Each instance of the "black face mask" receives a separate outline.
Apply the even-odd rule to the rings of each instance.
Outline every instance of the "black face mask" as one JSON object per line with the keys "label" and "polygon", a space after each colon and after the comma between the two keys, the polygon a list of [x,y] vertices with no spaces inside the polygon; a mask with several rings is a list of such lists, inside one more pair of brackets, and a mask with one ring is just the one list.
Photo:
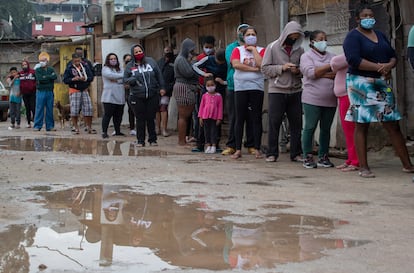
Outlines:
{"label": "black face mask", "polygon": [[172,52],[168,53],[166,53],[163,55],[167,58],[171,60],[174,56]]}
{"label": "black face mask", "polygon": [[292,39],[288,37],[287,37],[284,43],[285,45],[292,46],[296,41],[296,39]]}

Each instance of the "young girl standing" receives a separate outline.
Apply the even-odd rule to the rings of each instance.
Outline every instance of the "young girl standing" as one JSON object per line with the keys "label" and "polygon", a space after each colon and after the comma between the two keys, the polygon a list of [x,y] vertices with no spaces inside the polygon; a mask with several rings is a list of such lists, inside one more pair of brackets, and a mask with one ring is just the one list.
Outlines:
{"label": "young girl standing", "polygon": [[221,122],[223,117],[223,102],[222,97],[220,93],[216,92],[216,85],[214,79],[211,77],[207,77],[205,80],[205,85],[207,92],[202,97],[201,101],[198,115],[200,124],[204,129],[205,138],[206,146],[205,153],[216,153],[216,144],[218,136],[218,126]]}
{"label": "young girl standing", "polygon": [[[7,82],[10,88],[10,111],[11,125],[7,128],[10,130],[15,129],[13,128],[19,129],[20,127],[21,117],[21,113],[20,115],[22,100],[20,92],[20,80],[18,72],[16,67],[11,67],[10,70],[9,75],[7,79]],[[17,123],[17,125],[14,124]]]}

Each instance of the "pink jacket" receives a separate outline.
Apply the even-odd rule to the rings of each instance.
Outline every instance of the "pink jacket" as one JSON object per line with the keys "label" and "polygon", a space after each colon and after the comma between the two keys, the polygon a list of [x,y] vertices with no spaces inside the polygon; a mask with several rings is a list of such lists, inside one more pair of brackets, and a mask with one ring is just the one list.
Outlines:
{"label": "pink jacket", "polygon": [[210,94],[207,91],[202,97],[199,110],[198,117],[204,119],[222,120],[223,118],[223,101],[221,96],[220,93]]}
{"label": "pink jacket", "polygon": [[346,76],[348,68],[348,64],[346,60],[346,58],[344,54],[340,54],[332,58],[330,64],[333,72],[336,72],[336,74],[334,82],[334,92],[337,97],[347,96],[346,83]]}

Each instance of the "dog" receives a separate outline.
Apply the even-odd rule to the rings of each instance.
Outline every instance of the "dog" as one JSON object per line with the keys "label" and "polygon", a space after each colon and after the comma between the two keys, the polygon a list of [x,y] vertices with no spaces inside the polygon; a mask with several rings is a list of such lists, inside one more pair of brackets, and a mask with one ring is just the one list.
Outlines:
{"label": "dog", "polygon": [[59,100],[55,103],[55,107],[56,107],[58,111],[58,115],[62,130],[63,129],[65,128],[65,121],[69,121],[70,119],[70,104],[62,105]]}

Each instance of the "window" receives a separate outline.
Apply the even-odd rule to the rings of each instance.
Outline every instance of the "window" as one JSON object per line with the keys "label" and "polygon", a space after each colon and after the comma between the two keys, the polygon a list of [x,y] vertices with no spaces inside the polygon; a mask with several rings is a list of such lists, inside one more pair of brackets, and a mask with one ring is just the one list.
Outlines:
{"label": "window", "polygon": [[62,25],[55,25],[55,31],[60,32],[62,31]]}

